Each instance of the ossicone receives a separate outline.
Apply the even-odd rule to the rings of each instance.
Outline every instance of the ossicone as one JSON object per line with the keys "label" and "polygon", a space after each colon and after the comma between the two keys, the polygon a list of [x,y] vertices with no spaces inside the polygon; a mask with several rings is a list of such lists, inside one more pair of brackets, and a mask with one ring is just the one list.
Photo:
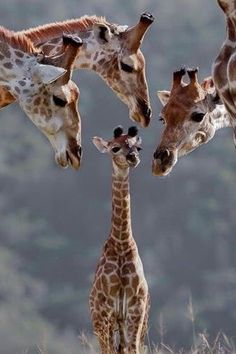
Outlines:
{"label": "ossicone", "polygon": [[114,137],[115,138],[116,138],[120,137],[123,133],[123,127],[121,126],[119,126],[115,128],[113,133]]}
{"label": "ossicone", "polygon": [[134,137],[138,135],[138,128],[135,126],[131,126],[128,130],[128,136],[130,137]]}

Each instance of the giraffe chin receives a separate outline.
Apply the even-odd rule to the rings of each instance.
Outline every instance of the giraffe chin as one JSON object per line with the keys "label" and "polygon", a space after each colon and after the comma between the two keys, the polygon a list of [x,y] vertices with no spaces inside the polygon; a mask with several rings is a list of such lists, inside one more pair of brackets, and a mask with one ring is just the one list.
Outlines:
{"label": "giraffe chin", "polygon": [[145,128],[149,126],[151,118],[150,116],[144,116],[138,112],[133,112],[130,114],[130,118],[138,124],[143,128]]}
{"label": "giraffe chin", "polygon": [[80,167],[81,161],[81,157],[77,156],[76,156],[71,152],[68,150],[64,153],[58,153],[55,155],[55,159],[58,165],[63,168],[65,169],[66,168],[71,167],[76,170],[78,170]]}
{"label": "giraffe chin", "polygon": [[160,177],[164,177],[168,175],[172,170],[177,161],[173,164],[171,165],[167,165],[165,166],[160,163],[159,159],[153,159],[152,164],[152,174],[155,176]]}
{"label": "giraffe chin", "polygon": [[134,168],[137,167],[140,162],[139,160],[135,161],[132,162],[132,161],[127,160],[128,165],[130,168]]}
{"label": "giraffe chin", "polygon": [[68,149],[66,153],[67,155],[67,160],[70,166],[74,168],[76,170],[78,170],[80,168],[81,158],[81,157],[75,155],[71,152]]}

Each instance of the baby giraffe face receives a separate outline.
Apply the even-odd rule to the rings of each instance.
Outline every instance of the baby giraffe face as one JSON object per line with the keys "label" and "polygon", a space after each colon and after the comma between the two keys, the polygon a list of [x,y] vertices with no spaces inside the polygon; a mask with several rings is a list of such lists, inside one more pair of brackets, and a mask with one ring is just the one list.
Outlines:
{"label": "baby giraffe face", "polygon": [[140,144],[141,146],[141,139],[138,135],[138,130],[135,126],[128,128],[128,133],[126,134],[123,133],[123,129],[120,127],[115,128],[114,132],[114,136],[112,140],[108,141],[98,137],[93,137],[93,142],[100,152],[105,153],[105,152],[110,154],[112,158],[114,168],[120,171],[126,171],[129,167],[134,168],[140,163],[139,152],[141,149]]}

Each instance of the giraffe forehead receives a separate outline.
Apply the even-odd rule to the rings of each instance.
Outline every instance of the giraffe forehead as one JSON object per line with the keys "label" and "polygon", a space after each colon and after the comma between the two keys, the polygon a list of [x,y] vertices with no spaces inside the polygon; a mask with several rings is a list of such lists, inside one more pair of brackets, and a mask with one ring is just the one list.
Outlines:
{"label": "giraffe forehead", "polygon": [[131,146],[135,145],[137,137],[130,137],[126,134],[127,135],[122,135],[110,141],[109,144],[111,146],[115,144],[123,145],[124,146],[128,148],[133,147]]}
{"label": "giraffe forehead", "polygon": [[171,95],[169,100],[165,107],[164,107],[162,112],[164,115],[168,115],[174,112],[177,113],[177,112],[181,112],[181,114],[188,113],[195,105],[204,100],[206,93],[201,87],[198,83],[197,85],[193,85],[181,86],[171,92]]}
{"label": "giraffe forehead", "polygon": [[191,110],[191,105],[188,105],[186,108],[186,105],[182,105],[181,103],[177,102],[169,106],[168,109],[164,109],[162,113],[162,114],[167,122],[169,123],[176,124],[180,122],[185,120]]}

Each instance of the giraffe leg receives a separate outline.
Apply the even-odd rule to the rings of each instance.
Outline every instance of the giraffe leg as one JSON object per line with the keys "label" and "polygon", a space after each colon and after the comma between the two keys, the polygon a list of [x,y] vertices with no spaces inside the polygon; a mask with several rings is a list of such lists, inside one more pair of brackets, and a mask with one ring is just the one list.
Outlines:
{"label": "giraffe leg", "polygon": [[131,354],[140,354],[141,339],[144,322],[146,311],[146,299],[140,298],[136,298],[135,305],[128,309],[127,318],[126,322],[128,343],[127,346],[127,351],[124,353]]}
{"label": "giraffe leg", "polygon": [[101,353],[102,354],[117,354],[117,353],[114,346],[114,334],[113,327],[112,329],[110,324],[105,325],[107,324],[106,323],[102,324],[100,322],[99,326],[98,324],[94,326],[94,331],[98,339],[100,347]]}
{"label": "giraffe leg", "polygon": [[122,319],[118,319],[119,333],[119,339],[118,354],[125,354],[125,348],[126,344],[125,337],[125,327],[124,320]]}
{"label": "giraffe leg", "polygon": [[103,315],[102,315],[98,312],[94,312],[92,309],[91,313],[92,321],[94,332],[98,339],[100,347],[101,353],[102,354],[117,354],[115,348],[114,342],[115,326],[115,322],[113,316],[108,311],[105,315],[105,311],[103,311]]}
{"label": "giraffe leg", "polygon": [[142,328],[140,342],[140,346],[141,352],[145,352],[145,339],[148,329],[148,323],[150,307],[150,294],[148,294],[146,307],[144,319]]}

